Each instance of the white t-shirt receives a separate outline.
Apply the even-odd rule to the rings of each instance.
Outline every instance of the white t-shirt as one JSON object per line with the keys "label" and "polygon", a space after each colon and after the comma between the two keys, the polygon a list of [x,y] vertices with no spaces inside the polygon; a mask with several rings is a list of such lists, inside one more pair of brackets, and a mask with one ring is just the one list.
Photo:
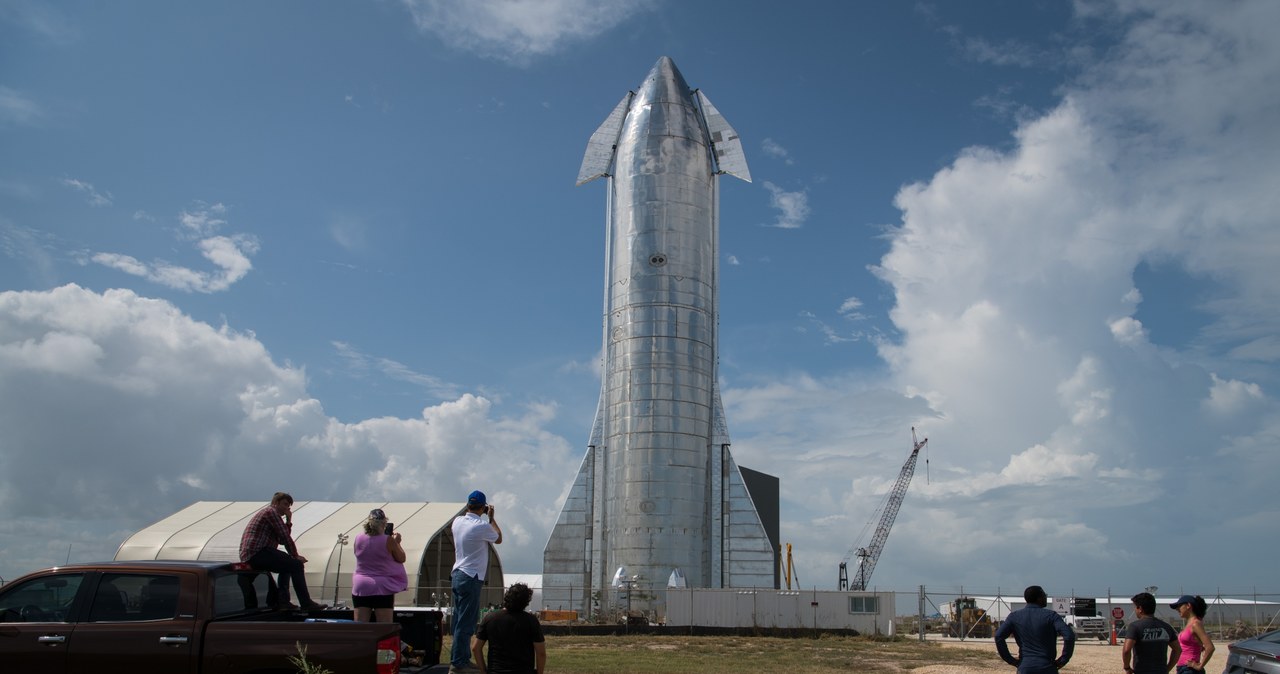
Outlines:
{"label": "white t-shirt", "polygon": [[463,570],[466,574],[477,577],[481,581],[485,580],[489,559],[489,544],[498,540],[498,534],[488,521],[473,513],[469,513],[455,518],[452,525],[452,531],[455,549],[455,563],[452,570]]}

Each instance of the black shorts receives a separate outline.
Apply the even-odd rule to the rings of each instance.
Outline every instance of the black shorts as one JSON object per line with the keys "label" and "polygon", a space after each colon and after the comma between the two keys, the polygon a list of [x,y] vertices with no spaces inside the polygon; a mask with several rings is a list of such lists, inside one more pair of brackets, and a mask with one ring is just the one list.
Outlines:
{"label": "black shorts", "polygon": [[394,594],[388,594],[386,595],[370,595],[360,596],[352,595],[353,606],[357,608],[388,609],[394,608]]}

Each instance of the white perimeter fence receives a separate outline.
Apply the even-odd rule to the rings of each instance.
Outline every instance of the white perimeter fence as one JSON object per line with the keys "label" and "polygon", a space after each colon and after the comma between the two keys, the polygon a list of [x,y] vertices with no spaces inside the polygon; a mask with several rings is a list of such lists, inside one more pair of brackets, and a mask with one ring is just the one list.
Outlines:
{"label": "white perimeter fence", "polygon": [[[1181,588],[1163,591],[1156,587],[1138,589],[1126,594],[1110,590],[1103,594],[1044,586],[1050,598],[1050,608],[1080,616],[1104,618],[1108,627],[1122,628],[1124,623],[1134,619],[1131,597],[1139,592],[1150,591],[1158,602],[1155,616],[1175,626],[1182,626],[1180,615],[1169,606],[1182,594],[1201,595],[1208,606],[1204,623],[1214,636],[1233,640],[1280,628],[1280,592],[1225,593],[1220,590],[1209,592]],[[917,603],[914,611],[902,605],[909,593],[898,592],[896,632],[900,635],[917,634],[922,639],[930,635],[967,639],[974,638],[989,639],[997,625],[1012,611],[1026,606],[1021,591],[1004,588],[936,588],[921,585],[915,594]]]}

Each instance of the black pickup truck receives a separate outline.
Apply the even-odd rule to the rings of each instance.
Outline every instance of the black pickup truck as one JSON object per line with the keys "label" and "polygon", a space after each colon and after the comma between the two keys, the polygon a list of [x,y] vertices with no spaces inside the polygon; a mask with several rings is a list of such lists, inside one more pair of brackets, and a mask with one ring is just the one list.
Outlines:
{"label": "black pickup truck", "polygon": [[269,575],[227,562],[169,561],[136,561],[70,565],[37,571],[0,587],[0,670],[7,673],[75,674],[83,673],[295,674],[299,669],[288,659],[305,646],[307,661],[340,674],[398,674],[401,663],[400,625],[393,623],[360,623],[317,620],[304,611],[270,609],[268,599],[275,589]]}

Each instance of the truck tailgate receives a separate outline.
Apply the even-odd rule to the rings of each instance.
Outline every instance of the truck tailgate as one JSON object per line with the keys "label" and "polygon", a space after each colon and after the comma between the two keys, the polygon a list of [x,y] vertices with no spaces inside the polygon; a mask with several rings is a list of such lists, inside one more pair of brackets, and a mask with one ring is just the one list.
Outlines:
{"label": "truck tailgate", "polygon": [[267,668],[295,669],[287,658],[299,655],[299,646],[305,647],[308,661],[343,674],[378,673],[379,642],[394,637],[394,649],[398,657],[400,625],[393,623],[249,621],[210,621],[206,626],[201,657],[204,666],[201,671],[250,671]]}

